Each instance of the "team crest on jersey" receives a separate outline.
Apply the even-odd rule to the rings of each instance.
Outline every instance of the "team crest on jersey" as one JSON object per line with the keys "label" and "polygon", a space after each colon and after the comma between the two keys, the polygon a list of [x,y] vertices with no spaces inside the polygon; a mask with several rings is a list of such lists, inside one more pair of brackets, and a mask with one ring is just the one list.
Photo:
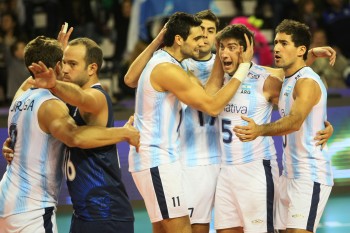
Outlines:
{"label": "team crest on jersey", "polygon": [[251,94],[251,85],[247,84],[242,84],[241,88],[242,90],[241,89],[241,94]]}
{"label": "team crest on jersey", "polygon": [[292,90],[292,86],[287,86],[285,89],[284,96],[289,96],[289,94],[290,94]]}

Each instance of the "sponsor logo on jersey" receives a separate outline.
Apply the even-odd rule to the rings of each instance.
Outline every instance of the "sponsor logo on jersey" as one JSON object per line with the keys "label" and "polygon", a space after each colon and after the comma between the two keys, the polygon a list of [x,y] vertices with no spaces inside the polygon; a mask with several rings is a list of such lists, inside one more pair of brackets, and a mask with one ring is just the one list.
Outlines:
{"label": "sponsor logo on jersey", "polygon": [[224,107],[224,111],[228,113],[243,114],[247,114],[248,109],[247,106],[241,105],[242,106],[235,104],[229,104],[231,103],[227,104],[225,108]]}
{"label": "sponsor logo on jersey", "polygon": [[259,79],[260,75],[255,73],[249,72],[247,76],[248,78],[255,79]]}

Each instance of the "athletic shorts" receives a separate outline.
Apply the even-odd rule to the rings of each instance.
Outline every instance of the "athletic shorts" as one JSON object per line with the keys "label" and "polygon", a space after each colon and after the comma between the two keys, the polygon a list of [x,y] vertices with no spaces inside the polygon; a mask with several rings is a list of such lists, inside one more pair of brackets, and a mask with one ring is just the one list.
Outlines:
{"label": "athletic shorts", "polygon": [[279,182],[279,200],[277,200],[276,211],[276,229],[282,229],[291,228],[309,230],[307,231],[316,232],[317,227],[331,192],[332,187],[328,186],[306,179],[301,178],[299,179],[292,179],[281,175]]}
{"label": "athletic shorts", "polygon": [[214,201],[216,186],[219,173],[220,169],[220,164],[216,164],[212,165],[208,165],[190,167],[184,166],[183,169],[183,182],[186,199],[186,202],[188,207],[191,224],[197,223],[202,224],[210,223]]}
{"label": "athletic shorts", "polygon": [[40,209],[33,211],[12,215],[4,218],[0,218],[0,233],[19,233],[17,232],[26,233],[57,233],[56,214],[55,216],[56,208],[54,207],[47,207],[49,208]]}
{"label": "athletic shorts", "polygon": [[275,190],[273,177],[278,177],[278,174],[273,174],[273,172],[278,172],[278,170],[271,167],[270,160],[259,160],[248,163],[236,165],[222,165],[219,175],[216,192],[215,203],[215,229],[225,229],[237,227],[243,227],[245,233],[274,232],[274,226],[273,221],[274,211],[273,207],[274,201],[274,192]]}
{"label": "athletic shorts", "polygon": [[136,186],[138,190],[143,198],[151,222],[153,223],[161,221],[165,219],[188,216],[188,210],[183,189],[182,170],[179,161],[173,162],[175,163],[161,165],[157,167],[152,168],[137,172],[133,172],[131,173]]}
{"label": "athletic shorts", "polygon": [[132,221],[85,221],[80,219],[73,215],[71,221],[70,233],[95,233],[99,232],[104,233],[134,233],[134,222]]}

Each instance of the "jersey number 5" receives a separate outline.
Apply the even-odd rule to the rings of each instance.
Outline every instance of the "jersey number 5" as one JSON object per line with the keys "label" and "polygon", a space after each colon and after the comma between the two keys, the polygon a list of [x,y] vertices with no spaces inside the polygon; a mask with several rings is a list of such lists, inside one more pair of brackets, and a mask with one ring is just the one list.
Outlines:
{"label": "jersey number 5", "polygon": [[232,138],[233,134],[231,128],[231,121],[229,120],[223,119],[222,122],[222,131],[224,134],[225,132],[227,136],[226,139],[223,135],[223,142],[226,143],[230,143],[232,142]]}

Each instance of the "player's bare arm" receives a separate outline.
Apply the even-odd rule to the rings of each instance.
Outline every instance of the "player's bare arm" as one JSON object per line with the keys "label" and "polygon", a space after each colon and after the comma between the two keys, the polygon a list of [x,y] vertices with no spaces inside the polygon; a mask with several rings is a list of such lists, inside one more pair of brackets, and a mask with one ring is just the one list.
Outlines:
{"label": "player's bare arm", "polygon": [[224,78],[223,80],[224,75],[224,71],[221,64],[220,60],[219,55],[216,55],[212,70],[210,76],[205,85],[205,89],[208,94],[212,95],[216,93],[221,87],[222,89]]}
{"label": "player's bare arm", "polygon": [[257,125],[253,119],[243,116],[242,115],[242,119],[248,122],[248,126],[235,126],[233,130],[239,139],[244,142],[253,140],[259,136],[272,136],[285,135],[293,132],[299,130],[302,124],[307,116],[310,112],[313,106],[317,104],[319,100],[321,95],[321,91],[319,86],[314,80],[305,78],[297,81],[294,89],[293,96],[295,100],[292,106],[289,114],[282,118],[272,123],[261,125]]}
{"label": "player's bare arm", "polygon": [[329,63],[332,67],[334,65],[336,58],[336,51],[332,48],[328,46],[323,46],[325,47],[316,47],[309,50],[308,53],[306,64],[309,66],[318,58],[329,58]]}
{"label": "player's bare arm", "polygon": [[[96,115],[105,109],[107,109],[107,104],[105,100],[105,97],[102,92],[92,88],[88,88],[84,90],[82,88],[75,84],[58,80],[57,77],[58,74],[51,68],[47,68],[45,64],[41,62],[37,63],[33,63],[29,68],[34,75],[36,79],[28,81],[34,86],[40,88],[44,88],[48,89],[55,95],[65,102],[73,106],[77,106],[81,112],[91,113]],[[93,69],[97,69],[97,65],[93,63],[90,67]]]}
{"label": "player's bare arm", "polygon": [[162,44],[164,35],[166,31],[166,26],[164,26],[157,36],[146,48],[137,58],[133,61],[124,77],[124,81],[126,85],[132,88],[133,88],[137,87],[138,81],[143,70],[147,63],[151,58],[153,54],[160,46]]}
{"label": "player's bare arm", "polygon": [[198,85],[192,83],[192,81],[187,77],[187,73],[180,67],[176,65],[169,63],[161,63],[154,68],[151,74],[151,81],[152,85],[156,90],[161,91],[168,91],[174,93],[180,101],[194,108],[204,112],[212,116],[217,116],[232,97],[238,88],[241,83],[238,79],[233,79],[224,87],[218,92],[214,95],[208,95],[202,87]]}
{"label": "player's bare arm", "polygon": [[70,117],[68,109],[62,101],[56,100],[49,100],[42,104],[38,113],[38,117],[40,128],[45,132],[50,134],[61,141],[66,145],[71,147],[88,148],[92,148],[115,144],[124,141],[130,142],[135,146],[139,147],[139,132],[131,126],[132,122],[132,118],[124,127],[114,128],[116,127],[109,128],[98,126],[77,126],[73,118]]}
{"label": "player's bare arm", "polygon": [[267,100],[275,105],[278,105],[278,102],[280,93],[282,86],[282,80],[278,77],[270,75],[270,76],[267,77],[264,83],[263,90],[264,95]]}

